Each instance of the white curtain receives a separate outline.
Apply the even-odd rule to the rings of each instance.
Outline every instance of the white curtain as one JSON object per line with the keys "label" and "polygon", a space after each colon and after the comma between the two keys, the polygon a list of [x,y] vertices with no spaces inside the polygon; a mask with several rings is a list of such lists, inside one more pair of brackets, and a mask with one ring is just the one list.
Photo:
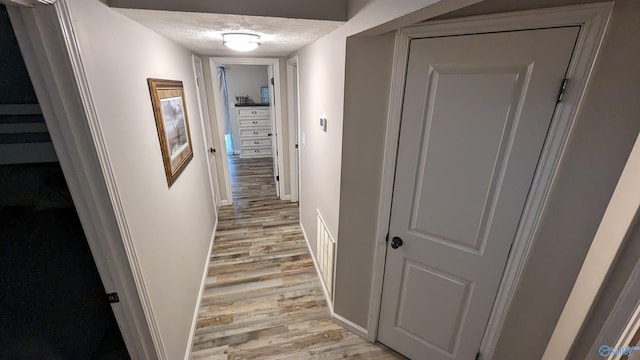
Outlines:
{"label": "white curtain", "polygon": [[228,94],[226,76],[226,69],[221,66],[217,66],[217,72],[218,82],[220,87],[221,101],[222,110],[224,126],[226,148],[227,154],[233,154],[233,148],[231,132],[231,123]]}

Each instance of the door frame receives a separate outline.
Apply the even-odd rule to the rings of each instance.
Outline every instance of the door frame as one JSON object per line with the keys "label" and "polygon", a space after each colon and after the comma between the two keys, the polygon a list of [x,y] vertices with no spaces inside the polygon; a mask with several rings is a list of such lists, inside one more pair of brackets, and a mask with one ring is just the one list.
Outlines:
{"label": "door frame", "polygon": [[299,71],[298,67],[299,59],[297,55],[286,60],[287,68],[287,93],[289,142],[290,180],[291,201],[296,202],[300,199],[299,178],[299,148],[296,149],[299,139],[299,121],[300,117],[299,94]]}
{"label": "door frame", "polygon": [[451,36],[569,26],[580,26],[580,31],[567,73],[568,85],[562,101],[557,104],[529,194],[485,332],[480,349],[483,360],[492,358],[497,342],[534,238],[548,194],[560,164],[565,146],[585,93],[586,88],[612,9],[612,2],[541,9],[428,22],[401,29],[396,32],[384,152],[383,168],[374,254],[373,275],[367,331],[369,341],[377,340],[387,246],[386,239],[389,228],[402,107],[410,41],[415,38]]}
{"label": "door frame", "polygon": [[53,143],[92,254],[106,293],[117,292],[121,301],[111,306],[131,359],[168,359],[133,242],[133,236],[129,227],[96,111],[91,89],[89,85],[67,0],[58,0],[52,5],[40,5],[32,8],[7,6],[8,13],[36,93]]}
{"label": "door frame", "polygon": [[[209,115],[208,105],[206,99],[206,92],[203,67],[201,57],[192,54],[193,70],[197,88],[197,92],[198,109],[200,113],[200,121],[203,131],[203,141],[206,155],[209,156],[214,156],[214,166],[215,164],[215,152],[211,155],[209,147],[213,148],[215,150],[211,128],[211,123]],[[217,170],[215,166],[212,167],[208,159],[207,162],[208,175],[213,199],[214,211],[217,217],[218,210],[220,206],[220,193],[217,175]],[[202,77],[199,77],[197,70],[199,67]]]}
{"label": "door frame", "polygon": [[[275,106],[270,106],[270,118],[272,133],[276,132],[275,133],[275,143],[272,142],[271,146],[272,152],[272,162],[274,166],[274,183],[278,185],[276,185],[276,196],[280,199],[281,191],[279,184],[279,180],[280,172],[282,169],[279,165],[278,160],[282,153],[278,149],[277,144],[280,140],[277,131],[272,130],[277,128],[276,120],[274,114],[275,110]],[[268,85],[269,95],[270,99],[275,99],[275,80],[273,83],[269,84],[271,82],[269,79]],[[267,66],[267,78],[270,79],[275,79],[274,71],[273,70],[273,66]],[[238,129],[240,129],[239,124],[238,125]]]}
{"label": "door frame", "polygon": [[[285,194],[285,186],[289,181],[288,176],[284,176],[284,149],[282,136],[283,132],[282,94],[280,80],[281,79],[280,62],[278,58],[246,58],[224,57],[209,57],[211,77],[214,99],[216,118],[216,122],[218,129],[219,143],[224,145],[224,124],[219,120],[223,118],[221,110],[219,84],[216,71],[217,67],[225,64],[238,65],[263,65],[270,66],[273,72],[275,99],[272,103],[271,110],[271,118],[275,120],[276,128],[272,129],[276,134],[276,140],[277,154],[272,154],[277,158],[278,170],[280,180],[277,184],[281,200],[290,200],[290,195]],[[224,173],[225,184],[224,188],[226,197],[225,205],[229,205],[233,204],[233,200],[231,188],[229,165],[225,146],[224,150],[221,147],[223,173]]]}
{"label": "door frame", "polygon": [[[605,359],[599,353],[599,348],[603,345],[609,345],[613,348],[621,348],[629,345],[634,346],[634,344],[628,344],[640,328],[640,287],[640,260],[638,260],[621,293],[603,325],[596,339],[592,344],[586,360],[592,360]],[[605,360],[620,360],[621,354],[612,354]],[[567,343],[566,349],[561,349],[562,353],[567,354],[572,343]],[[557,353],[551,353],[548,348],[549,354],[545,353],[545,358],[553,358]],[[596,282],[598,289],[605,284]],[[578,321],[578,327],[584,323]],[[593,302],[587,302],[590,306]],[[606,265],[612,265],[611,262]],[[574,331],[571,335],[575,335]]]}
{"label": "door frame", "polygon": [[[593,240],[582,267],[545,351],[543,359],[553,359],[566,358],[571,351],[571,347],[583,327],[590,320],[589,316],[600,292],[608,281],[608,275],[615,265],[618,256],[634,227],[640,220],[640,189],[636,186],[640,180],[640,134],[637,138]],[[634,268],[602,327],[588,354],[588,359],[603,359],[598,350],[603,345],[609,345],[616,348],[627,346],[640,327],[640,278],[640,258],[635,263]],[[621,355],[612,353],[607,359],[619,359]]]}

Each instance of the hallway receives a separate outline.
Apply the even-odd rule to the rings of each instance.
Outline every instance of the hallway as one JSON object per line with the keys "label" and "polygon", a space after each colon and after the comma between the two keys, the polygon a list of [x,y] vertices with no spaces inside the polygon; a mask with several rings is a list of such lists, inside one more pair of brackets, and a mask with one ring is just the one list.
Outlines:
{"label": "hallway", "polygon": [[277,200],[270,158],[247,159],[230,158],[234,205],[221,208],[215,241],[210,258],[208,277],[200,309],[193,345],[192,359],[335,359],[347,357],[357,359],[403,359],[399,355],[379,345],[371,344],[331,321],[322,289],[299,224],[297,203]]}

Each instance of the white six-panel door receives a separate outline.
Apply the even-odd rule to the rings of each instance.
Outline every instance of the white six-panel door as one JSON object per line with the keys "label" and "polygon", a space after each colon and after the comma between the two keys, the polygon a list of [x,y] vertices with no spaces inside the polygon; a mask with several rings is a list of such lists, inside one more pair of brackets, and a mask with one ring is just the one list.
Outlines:
{"label": "white six-panel door", "polygon": [[521,216],[555,107],[559,89],[567,69],[578,33],[579,27],[558,28],[420,39],[411,40],[396,170],[379,330],[379,341],[414,359],[445,359],[472,360],[478,351],[506,262]]}

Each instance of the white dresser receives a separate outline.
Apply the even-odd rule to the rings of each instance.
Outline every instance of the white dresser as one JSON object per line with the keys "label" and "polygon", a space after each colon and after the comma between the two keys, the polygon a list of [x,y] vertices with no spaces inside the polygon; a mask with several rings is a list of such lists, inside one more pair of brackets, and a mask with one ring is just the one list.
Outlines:
{"label": "white dresser", "polygon": [[272,156],[272,137],[270,111],[270,106],[244,106],[240,107],[236,107],[241,149],[240,158],[258,157],[268,157]]}

